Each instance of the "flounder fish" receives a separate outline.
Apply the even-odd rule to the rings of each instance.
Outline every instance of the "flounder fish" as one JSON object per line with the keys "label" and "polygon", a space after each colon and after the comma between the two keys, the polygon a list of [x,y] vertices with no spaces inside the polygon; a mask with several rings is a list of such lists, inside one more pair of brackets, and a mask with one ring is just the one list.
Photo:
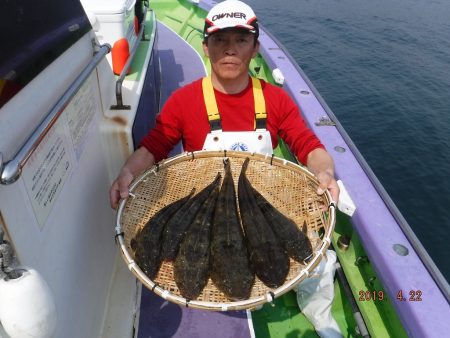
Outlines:
{"label": "flounder fish", "polygon": [[273,288],[281,286],[284,282],[288,274],[290,264],[288,255],[280,243],[258,206],[249,181],[245,174],[249,163],[249,158],[246,158],[242,167],[238,183],[238,196],[241,219],[248,245],[251,265],[255,272],[257,277],[267,286]]}
{"label": "flounder fish", "polygon": [[220,172],[218,173],[214,181],[203,189],[180,208],[173,216],[166,225],[166,226],[163,232],[162,241],[162,259],[168,261],[173,261],[177,254],[179,245],[187,230],[192,223],[196,214],[215,187],[219,186],[221,178]]}
{"label": "flounder fish", "polygon": [[293,220],[287,217],[270,204],[256,189],[252,188],[258,206],[261,210],[272,229],[277,236],[290,257],[301,263],[307,258],[312,255],[312,246],[310,241],[303,231],[301,231]]}
{"label": "flounder fish", "polygon": [[159,270],[161,263],[161,239],[164,227],[173,215],[193,196],[195,189],[192,189],[191,193],[187,196],[176,201],[162,208],[147,222],[140,232],[137,233],[130,243],[132,248],[135,252],[135,261],[144,273],[151,279],[155,278]]}
{"label": "flounder fish", "polygon": [[239,220],[236,198],[234,181],[231,173],[230,160],[225,160],[225,175],[216,205],[212,230],[211,257],[211,278],[217,288],[223,292],[227,298],[232,300],[249,299],[254,281],[254,274],[250,267],[248,253],[242,229]]}
{"label": "flounder fish", "polygon": [[211,228],[213,216],[219,190],[219,186],[215,186],[213,190],[196,215],[193,221],[181,242],[179,250],[174,262],[174,278],[182,296],[188,299],[196,299],[200,294],[208,282],[210,271],[210,260]]}

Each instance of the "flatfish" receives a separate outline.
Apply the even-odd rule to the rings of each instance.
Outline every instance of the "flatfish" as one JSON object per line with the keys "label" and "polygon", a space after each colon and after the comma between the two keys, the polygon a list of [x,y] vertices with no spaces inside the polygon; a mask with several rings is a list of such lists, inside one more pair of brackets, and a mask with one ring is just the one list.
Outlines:
{"label": "flatfish", "polygon": [[144,273],[151,279],[155,278],[159,270],[161,263],[161,239],[163,230],[166,224],[175,213],[178,210],[193,196],[195,189],[192,189],[190,194],[160,209],[145,225],[136,235],[131,241],[131,246],[135,253],[135,261]]}
{"label": "flatfish", "polygon": [[262,196],[257,190],[252,187],[253,193],[256,199],[257,204],[261,210],[272,229],[279,239],[289,256],[295,260],[301,263],[312,254],[312,246],[310,241],[306,235],[301,231],[293,220],[287,217],[279,211]]}
{"label": "flatfish", "polygon": [[254,280],[254,274],[251,269],[246,245],[243,232],[240,224],[237,209],[235,187],[230,166],[230,160],[225,161],[225,175],[216,205],[212,230],[211,257],[211,278],[217,288],[223,292],[227,298],[232,300],[249,299]]}
{"label": "flatfish", "polygon": [[182,296],[188,299],[196,299],[200,294],[208,282],[210,271],[210,255],[211,233],[211,228],[215,206],[219,191],[219,186],[215,186],[213,190],[198,212],[180,244],[179,250],[174,262],[174,278]]}
{"label": "flatfish", "polygon": [[248,245],[251,265],[255,272],[257,277],[267,286],[273,288],[281,286],[284,282],[289,271],[289,257],[271,228],[258,206],[254,195],[252,191],[252,187],[245,174],[250,158],[246,158],[242,167],[238,183],[238,197],[241,219]]}
{"label": "flatfish", "polygon": [[162,250],[161,256],[163,260],[170,261],[174,260],[178,251],[179,245],[188,228],[192,223],[196,214],[216,186],[219,186],[221,177],[220,173],[218,173],[215,180],[193,197],[178,210],[168,222],[163,232],[162,241]]}

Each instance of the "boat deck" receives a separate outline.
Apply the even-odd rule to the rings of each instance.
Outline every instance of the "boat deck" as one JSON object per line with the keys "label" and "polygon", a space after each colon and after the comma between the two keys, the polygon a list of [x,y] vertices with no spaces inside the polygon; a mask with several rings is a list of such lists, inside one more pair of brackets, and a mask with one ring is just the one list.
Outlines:
{"label": "boat deck", "polygon": [[169,302],[158,296],[149,290],[143,287],[141,295],[141,304],[139,321],[138,338],[150,337],[154,338],[181,337],[205,337],[226,338],[224,337],[242,338],[252,337],[245,311],[221,312],[204,311],[196,309],[186,308]]}

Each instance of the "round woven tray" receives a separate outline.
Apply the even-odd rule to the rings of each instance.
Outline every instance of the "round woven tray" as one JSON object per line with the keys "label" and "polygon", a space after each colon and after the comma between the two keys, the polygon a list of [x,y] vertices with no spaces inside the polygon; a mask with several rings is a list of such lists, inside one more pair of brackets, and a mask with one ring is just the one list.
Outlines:
{"label": "round woven tray", "polygon": [[[130,196],[120,202],[117,215],[116,240],[122,255],[131,272],[148,288],[167,300],[190,307],[221,311],[247,309],[269,302],[293,288],[304,279],[319,263],[329,245],[335,222],[335,207],[328,192],[322,195],[316,193],[318,185],[313,175],[305,168],[280,158],[244,152],[222,151],[200,151],[178,155],[166,160],[146,171],[134,181],[130,187]],[[163,262],[157,277],[153,280],[149,279],[134,261],[133,251],[130,246],[130,241],[155,213],[163,207],[187,195],[195,187],[197,192],[212,182],[218,172],[224,173],[223,158],[229,158],[237,192],[237,184],[242,165],[246,157],[251,158],[246,174],[251,183],[271,204],[302,227],[306,221],[308,236],[312,243],[313,255],[305,265],[290,259],[290,271],[285,282],[281,287],[274,289],[269,288],[256,278],[249,300],[230,301],[215,286],[210,280],[197,300],[186,300],[180,293],[174,280],[172,262]]]}

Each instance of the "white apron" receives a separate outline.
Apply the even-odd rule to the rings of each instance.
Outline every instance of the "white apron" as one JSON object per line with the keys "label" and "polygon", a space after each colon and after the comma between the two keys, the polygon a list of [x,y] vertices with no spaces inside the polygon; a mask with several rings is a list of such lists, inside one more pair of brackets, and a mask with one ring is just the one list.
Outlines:
{"label": "white apron", "polygon": [[267,115],[266,110],[264,97],[262,91],[260,80],[252,77],[253,93],[255,104],[255,131],[229,132],[223,132],[221,127],[220,116],[214,94],[214,91],[210,77],[204,77],[202,84],[204,98],[211,130],[207,135],[204,142],[203,150],[223,150],[246,151],[271,155],[273,152],[271,137],[269,131],[265,128]]}

